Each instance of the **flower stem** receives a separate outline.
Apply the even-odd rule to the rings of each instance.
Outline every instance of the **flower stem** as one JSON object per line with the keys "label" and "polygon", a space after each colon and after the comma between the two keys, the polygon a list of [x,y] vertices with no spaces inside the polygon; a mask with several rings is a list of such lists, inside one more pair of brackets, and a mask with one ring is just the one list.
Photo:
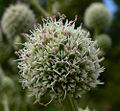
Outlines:
{"label": "flower stem", "polygon": [[64,99],[63,105],[65,106],[65,110],[68,111],[78,111],[78,105],[76,100],[74,99],[69,95],[67,95],[65,101]]}
{"label": "flower stem", "polygon": [[96,37],[99,33],[99,29],[94,29],[94,35],[93,40],[96,40]]}
{"label": "flower stem", "polygon": [[43,15],[47,17],[47,16],[51,15],[47,13],[42,7],[36,0],[31,0],[31,4],[37,8]]}
{"label": "flower stem", "polygon": [[4,94],[3,101],[4,111],[11,111],[9,109],[7,96],[5,95]]}

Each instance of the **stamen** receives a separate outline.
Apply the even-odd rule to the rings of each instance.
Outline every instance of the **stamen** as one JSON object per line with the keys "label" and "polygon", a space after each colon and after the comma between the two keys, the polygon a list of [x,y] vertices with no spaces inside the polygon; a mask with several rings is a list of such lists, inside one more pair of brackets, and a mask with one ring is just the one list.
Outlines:
{"label": "stamen", "polygon": [[43,45],[45,45],[45,41],[43,39],[42,44]]}
{"label": "stamen", "polygon": [[69,45],[68,44],[67,48],[69,51],[71,49]]}
{"label": "stamen", "polygon": [[54,35],[54,37],[58,38],[58,36],[55,32]]}
{"label": "stamen", "polygon": [[42,15],[41,18],[43,22],[46,20]]}
{"label": "stamen", "polygon": [[21,33],[20,35],[24,37],[28,36],[27,35],[26,33]]}
{"label": "stamen", "polygon": [[61,13],[59,12],[57,13],[60,18],[61,14]]}
{"label": "stamen", "polygon": [[26,55],[27,57],[31,57],[27,54]]}
{"label": "stamen", "polygon": [[15,54],[18,56],[20,56],[20,52],[19,51],[15,51]]}
{"label": "stamen", "polygon": [[54,59],[50,58],[50,62],[53,63],[54,61]]}

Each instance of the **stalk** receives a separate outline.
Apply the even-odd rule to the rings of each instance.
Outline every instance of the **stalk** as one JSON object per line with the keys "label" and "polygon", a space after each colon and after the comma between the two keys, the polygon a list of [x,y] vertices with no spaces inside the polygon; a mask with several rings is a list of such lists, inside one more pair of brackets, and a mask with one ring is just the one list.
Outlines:
{"label": "stalk", "polygon": [[42,8],[42,6],[35,0],[31,0],[31,4],[37,8],[42,14],[43,15],[47,17],[48,16],[50,15]]}
{"label": "stalk", "polygon": [[94,29],[94,35],[93,40],[96,40],[96,37],[99,33],[99,29]]}
{"label": "stalk", "polygon": [[11,111],[9,109],[8,100],[6,95],[4,95],[3,98],[3,102],[2,102],[4,107],[4,111]]}
{"label": "stalk", "polygon": [[67,95],[66,98],[63,103],[63,106],[65,106],[65,111],[78,111],[78,105],[76,100],[69,95]]}

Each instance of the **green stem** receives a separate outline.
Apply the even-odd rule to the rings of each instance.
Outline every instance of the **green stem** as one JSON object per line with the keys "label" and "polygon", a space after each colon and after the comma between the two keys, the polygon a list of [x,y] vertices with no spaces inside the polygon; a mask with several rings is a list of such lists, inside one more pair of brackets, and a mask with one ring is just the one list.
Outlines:
{"label": "green stem", "polygon": [[31,4],[37,8],[43,15],[47,17],[47,16],[51,15],[47,13],[42,7],[36,0],[31,0]]}
{"label": "green stem", "polygon": [[47,0],[47,10],[51,15],[52,13],[52,3],[53,5],[52,0]]}
{"label": "green stem", "polygon": [[65,100],[64,100],[63,104],[65,107],[65,111],[78,111],[78,105],[76,100],[69,95],[67,95]]}
{"label": "green stem", "polygon": [[96,37],[99,33],[99,29],[94,29],[94,35],[93,40],[96,40]]}
{"label": "green stem", "polygon": [[11,111],[9,109],[8,100],[6,95],[4,95],[3,100],[4,111]]}

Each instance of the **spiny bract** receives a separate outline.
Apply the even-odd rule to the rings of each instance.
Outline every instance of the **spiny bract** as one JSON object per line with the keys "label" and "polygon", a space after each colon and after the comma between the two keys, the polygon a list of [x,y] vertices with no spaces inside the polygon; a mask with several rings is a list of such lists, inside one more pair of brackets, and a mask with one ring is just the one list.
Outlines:
{"label": "spiny bract", "polygon": [[94,3],[90,5],[87,9],[85,13],[84,19],[85,23],[88,28],[94,28],[101,29],[105,27],[108,27],[111,23],[112,17],[110,13],[107,8],[106,8],[104,4],[100,3]]}
{"label": "spiny bract", "polygon": [[8,37],[14,37],[16,35],[21,33],[22,32],[28,32],[28,29],[29,31],[32,27],[32,22],[35,22],[35,16],[33,12],[31,12],[33,11],[29,9],[28,6],[25,5],[25,4],[17,3],[19,4],[12,5],[6,10],[2,18],[1,24],[3,31],[7,36]]}
{"label": "spiny bract", "polygon": [[91,89],[92,88],[96,87],[97,84],[101,84],[102,83],[98,80],[97,80],[101,72],[103,72],[103,67],[101,68],[99,63],[102,59],[98,59],[99,49],[95,49],[96,43],[89,38],[89,33],[88,33],[82,29],[81,30],[81,26],[76,29],[75,28],[75,22],[77,19],[77,15],[74,21],[63,20],[65,16],[60,14],[59,13],[60,19],[56,20],[55,16],[52,17],[42,18],[43,22],[43,26],[39,25],[32,31],[31,35],[25,34],[26,37],[28,37],[28,41],[24,44],[24,48],[20,50],[15,52],[19,57],[18,61],[18,67],[20,70],[20,76],[22,77],[21,81],[24,88],[26,87],[27,88],[31,91],[32,95],[36,97],[36,102],[42,103],[41,102],[41,97],[45,97],[45,96],[49,95],[50,99],[51,100],[47,103],[43,105],[45,105],[49,104],[52,100],[57,100],[61,101],[65,99],[67,94],[69,94],[74,98],[79,98],[86,91]]}

